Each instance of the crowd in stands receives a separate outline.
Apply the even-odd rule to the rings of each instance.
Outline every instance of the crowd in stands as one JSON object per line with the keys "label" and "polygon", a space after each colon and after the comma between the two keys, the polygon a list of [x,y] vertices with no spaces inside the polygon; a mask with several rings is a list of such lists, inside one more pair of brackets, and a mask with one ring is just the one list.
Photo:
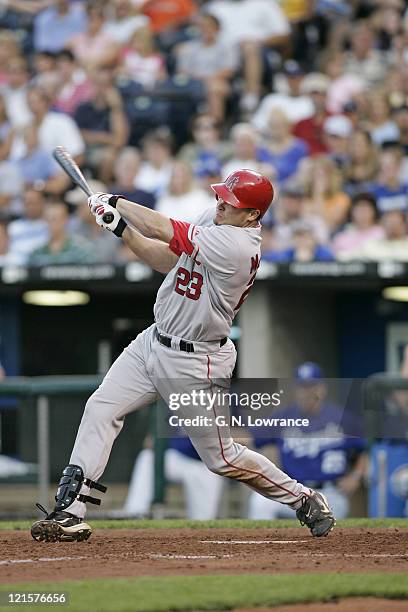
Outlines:
{"label": "crowd in stands", "polygon": [[128,262],[134,256],[114,237],[95,226],[81,191],[76,190],[52,158],[52,150],[61,144],[75,157],[97,190],[116,193],[175,218],[191,221],[215,203],[210,186],[238,168],[252,168],[265,174],[275,183],[275,203],[263,222],[263,258],[271,262],[408,259],[408,1],[398,0],[111,0],[105,2],[78,0],[2,0],[0,7],[0,265],[61,263]]}

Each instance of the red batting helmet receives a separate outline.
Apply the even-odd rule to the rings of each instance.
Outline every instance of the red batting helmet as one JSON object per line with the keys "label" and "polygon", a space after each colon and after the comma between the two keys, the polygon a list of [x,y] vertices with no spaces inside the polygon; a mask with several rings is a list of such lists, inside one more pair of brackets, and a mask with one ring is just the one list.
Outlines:
{"label": "red batting helmet", "polygon": [[224,183],[211,184],[211,187],[216,194],[227,203],[237,208],[259,209],[261,218],[265,214],[274,197],[274,190],[272,184],[268,178],[255,171],[246,169],[242,169],[234,172],[227,177]]}

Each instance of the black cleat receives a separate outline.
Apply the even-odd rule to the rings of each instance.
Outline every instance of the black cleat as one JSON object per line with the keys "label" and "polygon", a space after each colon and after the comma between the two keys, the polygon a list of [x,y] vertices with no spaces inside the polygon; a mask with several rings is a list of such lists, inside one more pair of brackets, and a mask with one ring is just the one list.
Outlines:
{"label": "black cleat", "polygon": [[313,536],[318,537],[327,536],[333,529],[336,523],[335,517],[328,504],[326,497],[322,494],[313,490],[309,497],[304,496],[302,500],[302,506],[296,511],[296,515],[302,526],[305,525],[309,528]]}
{"label": "black cleat", "polygon": [[91,528],[84,520],[64,511],[55,511],[48,513],[40,504],[36,504],[39,509],[45,513],[46,517],[34,523],[31,528],[31,535],[37,541],[55,542],[60,541],[83,541],[88,539],[92,532]]}

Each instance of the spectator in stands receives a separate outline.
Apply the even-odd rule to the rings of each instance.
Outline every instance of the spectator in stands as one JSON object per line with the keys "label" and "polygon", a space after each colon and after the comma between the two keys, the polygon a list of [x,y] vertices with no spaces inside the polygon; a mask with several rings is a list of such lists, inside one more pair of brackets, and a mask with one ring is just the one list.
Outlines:
{"label": "spectator in stands", "polygon": [[47,51],[36,52],[33,59],[34,69],[34,76],[29,85],[34,85],[46,91],[50,98],[53,98],[58,87],[60,78],[58,74],[55,54]]}
{"label": "spectator in stands", "polygon": [[72,51],[75,57],[82,66],[88,70],[95,70],[106,67],[111,67],[114,63],[117,57],[118,48],[112,36],[104,30],[104,23],[105,25],[103,4],[97,4],[89,3],[86,10],[88,21],[86,30],[79,33],[68,40],[64,46]]}
{"label": "spectator in stands", "polygon": [[78,128],[72,118],[64,114],[55,112],[51,110],[51,101],[48,95],[40,88],[32,87],[28,93],[28,101],[29,107],[34,117],[34,122],[38,129],[38,140],[42,149],[51,153],[58,146],[63,146],[69,151],[72,156],[80,161],[80,157],[84,151],[84,143]]}
{"label": "spectator in stands", "polygon": [[[381,225],[384,231],[383,237],[372,239],[363,243],[361,246],[347,253],[347,260],[380,261],[387,261],[387,260],[408,262],[408,240],[407,231],[408,227],[406,213],[402,210],[390,210],[384,213],[381,218]],[[342,259],[346,259],[343,254]]]}
{"label": "spectator in stands", "polygon": [[334,160],[338,167],[341,168],[347,164],[348,160],[348,142],[353,130],[353,125],[351,120],[344,115],[333,115],[326,118],[323,125],[323,130],[329,157]]}
{"label": "spectator in stands", "polygon": [[8,158],[10,153],[13,137],[13,132],[7,111],[4,97],[0,92],[0,162]]}
{"label": "spectator in stands", "polygon": [[88,75],[76,61],[72,52],[68,49],[64,49],[57,55],[57,65],[60,82],[56,92],[54,103],[55,109],[69,115],[73,116],[79,105],[88,101],[92,98],[94,92],[92,82]]}
{"label": "spectator in stands", "polygon": [[274,179],[276,175],[275,169],[269,160],[270,154],[266,147],[261,146],[260,137],[254,127],[248,123],[237,123],[232,128],[230,132],[230,137],[232,141],[233,151],[233,157],[222,167],[222,173],[224,177],[241,168],[246,168],[255,170]]}
{"label": "spectator in stands", "polygon": [[320,244],[313,225],[304,220],[298,220],[291,223],[292,240],[293,246],[282,251],[278,251],[274,250],[263,253],[263,257],[266,261],[270,261],[284,263],[295,262],[330,261],[334,261],[334,254],[328,246]]}
{"label": "spectator in stands", "polygon": [[129,125],[123,109],[122,99],[113,81],[113,75],[110,69],[98,70],[92,79],[93,95],[91,100],[80,105],[75,113],[75,119],[86,145],[86,160],[100,180],[106,183],[112,181],[112,167],[119,150],[126,145],[129,134]]}
{"label": "spectator in stands", "polygon": [[380,154],[379,161],[379,170],[377,178],[367,189],[373,193],[377,200],[377,204],[378,208],[381,213],[391,210],[399,209],[408,212],[408,183],[401,180],[402,149],[397,145],[397,146],[384,149]]}
{"label": "spectator in stands", "polygon": [[[13,265],[19,265],[21,262],[19,257],[14,253],[10,252],[9,248],[10,244],[10,241],[8,229],[8,222],[4,219],[0,218],[0,267],[4,266]],[[0,380],[2,380],[4,372],[0,363]]]}
{"label": "spectator in stands", "polygon": [[199,38],[185,43],[177,50],[177,72],[185,74],[193,78],[203,81],[206,87],[208,101],[209,113],[218,121],[223,121],[225,112],[225,101],[231,90],[230,83],[231,79],[238,67],[239,59],[236,48],[226,43],[220,33],[220,22],[213,14],[203,12],[198,19]]}
{"label": "spectator in stands", "polygon": [[0,30],[0,86],[7,84],[9,75],[8,64],[14,58],[20,56],[21,52],[18,44],[16,35],[13,32],[5,30]]}
{"label": "spectator in stands", "polygon": [[367,102],[367,119],[364,123],[365,128],[369,131],[373,142],[380,147],[384,142],[398,141],[399,137],[399,132],[398,127],[391,116],[391,109],[386,92],[377,90],[371,92]]}
{"label": "spectator in stands", "polygon": [[252,124],[261,131],[266,131],[271,108],[277,108],[286,113],[288,119],[291,123],[295,124],[304,119],[311,117],[314,113],[314,107],[311,96],[301,93],[301,86],[305,73],[301,66],[295,60],[287,60],[283,66],[283,73],[274,78],[277,85],[276,91],[265,96],[262,100],[252,119]]}
{"label": "spectator in stands", "polygon": [[141,14],[136,4],[130,0],[113,0],[110,7],[111,11],[109,16],[104,25],[104,30],[115,42],[118,46],[122,46],[128,44],[134,34],[138,29],[149,25],[149,20],[147,16]]}
{"label": "spectator in stands", "polygon": [[13,127],[19,128],[28,124],[32,118],[32,114],[29,109],[27,97],[29,77],[28,67],[26,59],[22,57],[17,56],[9,60],[7,67],[7,84],[0,86],[0,92],[4,97],[7,110],[7,114]]}
{"label": "spectator in stands", "polygon": [[165,60],[162,54],[158,52],[152,33],[148,25],[145,26],[138,28],[131,38],[128,45],[123,47],[120,54],[120,62],[118,70],[119,74],[139,84],[144,88],[148,90],[153,89],[157,82],[166,76]]}
{"label": "spectator in stands", "polygon": [[346,58],[344,53],[338,51],[326,57],[325,66],[325,72],[331,80],[327,93],[327,110],[331,113],[336,114],[340,114],[347,103],[353,102],[356,98],[365,93],[366,89],[366,84],[364,79],[358,74],[344,72]]}
{"label": "spectator in stands", "polygon": [[[389,96],[389,101],[392,107],[395,108],[408,103],[408,55],[403,61],[396,65],[394,70],[390,70],[385,86]],[[407,33],[408,31],[408,25],[407,27]]]}
{"label": "spectator in stands", "polygon": [[[120,263],[120,243],[112,233],[105,232],[95,223],[95,219],[89,208],[86,197],[80,188],[77,188],[67,193],[64,199],[70,205],[75,207],[75,212],[70,217],[68,221],[68,232],[71,238],[75,240],[80,239],[84,240],[87,244],[92,246],[93,261],[100,263]],[[91,188],[94,193],[107,191],[107,187],[99,181],[91,179],[89,182]]]}
{"label": "spectator in stands", "polygon": [[229,143],[220,139],[220,128],[213,116],[208,113],[200,113],[193,118],[192,125],[192,141],[185,144],[178,153],[178,157],[188,162],[193,166],[195,174],[199,173],[204,168],[212,167],[218,169],[221,164],[226,161],[231,154],[231,148]]}
{"label": "spectator in stands", "polygon": [[[188,437],[169,438],[169,448],[166,449],[164,457],[164,473],[166,480],[171,483],[182,483],[186,507],[186,518],[193,520],[208,520],[216,518],[224,481],[217,475],[209,471],[199,457]],[[133,469],[128,491],[123,510],[123,514],[141,517],[150,515],[154,492],[154,453],[151,440],[147,438],[145,447],[138,455]]]}
{"label": "spectator in stands", "polygon": [[169,183],[172,170],[172,151],[173,141],[170,131],[165,127],[161,127],[146,134],[142,142],[142,154],[143,160],[135,178],[134,187],[153,193],[157,197],[161,195],[167,188]]}
{"label": "spectator in stands", "polygon": [[66,0],[59,0],[35,16],[33,37],[34,47],[36,51],[46,51],[57,52],[61,51],[72,37],[85,31],[87,20],[82,2]]}
{"label": "spectator in stands", "polygon": [[312,227],[314,234],[317,238],[319,243],[323,244],[327,243],[329,236],[328,228],[321,216],[305,212],[305,192],[301,187],[293,181],[287,181],[283,186],[280,192],[274,207],[275,211],[273,234],[273,241],[270,250],[282,251],[293,247],[293,224],[302,221],[307,222],[308,226]]}
{"label": "spectator in stands", "polygon": [[282,182],[286,180],[297,171],[299,162],[308,155],[309,150],[307,145],[304,141],[293,136],[291,132],[291,125],[285,113],[279,109],[271,108],[267,129],[264,142],[268,150],[268,160],[276,170],[278,182]]}
{"label": "spectator in stands", "polygon": [[343,170],[344,183],[345,191],[350,194],[358,193],[366,188],[368,184],[372,182],[377,174],[378,170],[378,153],[376,148],[371,139],[369,132],[362,129],[357,129],[352,132],[348,141],[348,160]]}
{"label": "spectator in stands", "polygon": [[345,72],[354,74],[364,78],[367,86],[373,86],[381,82],[385,78],[388,66],[387,57],[385,53],[376,47],[376,41],[374,32],[368,21],[361,21],[353,24],[350,42],[350,51],[346,52]]}
{"label": "spectator in stands", "polygon": [[68,232],[68,226],[69,216],[67,206],[62,202],[52,202],[47,205],[45,210],[44,217],[48,229],[49,237],[48,242],[43,246],[32,251],[29,255],[28,264],[35,266],[39,266],[55,264],[80,263],[90,263],[94,262],[94,257],[92,244],[83,239],[76,236],[70,236]]}
{"label": "spectator in stands", "polygon": [[222,1],[214,0],[208,4],[208,10],[217,16],[222,26],[222,33],[228,45],[238,45],[242,56],[244,83],[244,91],[240,103],[242,110],[246,113],[253,113],[257,107],[260,99],[263,70],[263,59],[266,47],[281,50],[285,49],[288,45],[290,32],[290,25],[278,2],[274,0],[259,0],[255,2],[248,0]]}
{"label": "spectator in stands", "polygon": [[214,206],[214,199],[209,193],[198,187],[195,183],[191,166],[186,162],[180,160],[173,163],[169,186],[167,192],[160,196],[157,202],[156,210],[167,216],[188,222],[196,221],[197,217],[209,208]]}
{"label": "spectator in stands", "polygon": [[21,204],[22,184],[20,174],[14,163],[6,159],[6,160],[0,162],[0,206],[1,214],[6,217],[17,216],[21,214],[22,202]]}
{"label": "spectator in stands", "polygon": [[314,109],[313,113],[310,117],[300,120],[294,127],[293,132],[295,136],[303,140],[308,144],[311,155],[316,155],[327,152],[327,148],[324,139],[323,128],[324,122],[328,115],[326,107],[326,99],[328,87],[330,81],[326,75],[319,73],[311,73],[304,77],[301,86],[301,91],[303,95],[310,96],[312,100]]}
{"label": "spectator in stands", "polygon": [[187,35],[185,29],[190,25],[192,16],[197,12],[197,3],[193,0],[145,0],[142,4],[142,11],[149,19],[150,25],[158,41],[160,50],[170,52],[173,46],[185,40]]}
{"label": "spectator in stands", "polygon": [[350,223],[346,225],[345,229],[334,237],[332,247],[337,259],[347,258],[349,253],[362,247],[364,243],[372,239],[384,238],[384,230],[378,223],[379,217],[375,198],[370,193],[359,193],[353,198],[350,216]]}
{"label": "spectator in stands", "polygon": [[321,216],[327,224],[331,232],[338,230],[346,220],[350,206],[350,198],[342,189],[342,179],[341,174],[334,161],[325,155],[303,160],[299,173],[308,198],[305,207],[308,213]]}
{"label": "spectator in stands", "polygon": [[[309,426],[300,428],[286,427],[274,431],[272,436],[268,431],[255,433],[255,446],[268,456],[292,477],[324,493],[338,518],[344,518],[348,515],[350,496],[357,491],[366,473],[367,467],[367,456],[365,450],[365,442],[359,434],[361,429],[356,417],[351,411],[337,405],[327,398],[328,388],[323,379],[323,373],[319,365],[311,362],[300,364],[295,373],[296,382],[294,402],[278,413],[274,413],[273,417],[309,419]],[[289,508],[252,493],[249,504],[249,518],[255,519],[289,518]]]}
{"label": "spectator in stands", "polygon": [[33,184],[37,190],[40,189],[48,194],[58,195],[64,192],[69,186],[70,182],[67,176],[55,162],[50,152],[41,148],[38,141],[38,129],[35,124],[31,124],[23,129],[21,132],[24,144],[24,151],[21,157],[12,162],[16,165],[21,177],[21,182],[25,184]]}
{"label": "spectator in stands", "polygon": [[[406,158],[408,157],[408,99],[407,103],[394,107],[392,112],[392,116],[394,121],[398,128],[399,134],[399,143],[403,149],[404,157]],[[406,175],[405,171],[403,174]]]}
{"label": "spectator in stands", "polygon": [[37,125],[33,124],[22,129],[22,133],[24,144],[24,154],[17,160],[13,162],[16,166],[20,175],[22,185],[27,184],[33,184],[37,190],[41,190],[48,194],[59,195],[65,191],[69,186],[70,182],[67,176],[56,163],[53,158],[51,153],[41,148],[38,138],[38,130]]}
{"label": "spectator in stands", "polygon": [[24,207],[24,213],[22,218],[12,221],[9,226],[10,248],[10,253],[22,264],[27,263],[28,256],[34,249],[44,245],[48,239],[48,226],[44,219],[45,201],[43,193],[39,191],[30,188],[25,190],[23,199]]}
{"label": "spectator in stands", "polygon": [[136,148],[130,147],[126,147],[120,151],[114,165],[114,183],[109,190],[112,193],[117,193],[129,200],[145,206],[154,210],[156,200],[153,193],[140,189],[134,186],[134,181],[139,171],[141,163],[141,157],[139,152]]}

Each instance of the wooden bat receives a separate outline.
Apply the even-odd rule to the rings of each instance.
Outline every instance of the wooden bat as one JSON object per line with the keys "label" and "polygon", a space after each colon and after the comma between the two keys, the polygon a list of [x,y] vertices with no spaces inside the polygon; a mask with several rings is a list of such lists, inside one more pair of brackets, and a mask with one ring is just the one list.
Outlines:
{"label": "wooden bat", "polygon": [[[88,197],[92,196],[94,192],[92,190],[77,164],[69,153],[61,146],[57,146],[53,152],[53,157],[65,172],[71,179],[74,184],[81,188]],[[114,217],[112,212],[108,212],[103,215],[103,221],[106,223],[111,223]]]}

